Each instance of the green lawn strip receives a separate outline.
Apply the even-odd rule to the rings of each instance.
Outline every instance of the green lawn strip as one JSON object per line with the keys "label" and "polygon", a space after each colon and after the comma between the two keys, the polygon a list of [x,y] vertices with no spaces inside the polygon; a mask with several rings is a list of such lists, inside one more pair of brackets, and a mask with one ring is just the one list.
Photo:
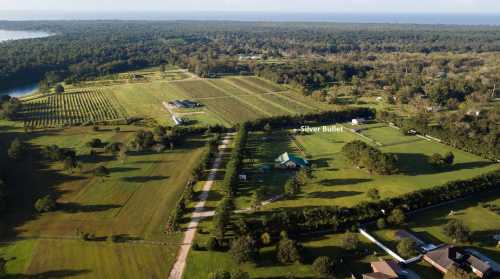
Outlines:
{"label": "green lawn strip", "polygon": [[[499,169],[499,165],[485,160],[477,156],[440,144],[423,140],[414,142],[402,143],[397,145],[382,147],[381,151],[398,154],[401,173],[389,176],[377,175],[371,175],[363,169],[358,169],[349,164],[340,152],[342,147],[349,142],[361,138],[354,134],[345,131],[340,133],[314,133],[309,135],[297,136],[296,140],[304,147],[313,167],[313,180],[302,189],[302,193],[293,199],[280,200],[265,207],[270,209],[292,207],[300,207],[312,205],[317,206],[329,206],[334,205],[351,207],[367,199],[366,192],[372,188],[378,189],[382,198],[392,197],[410,192],[443,184],[452,180],[472,178],[480,174]],[[443,154],[451,150],[455,155],[455,164],[447,169],[437,170],[428,164],[427,158],[436,152]]]}
{"label": "green lawn strip", "polygon": [[33,252],[36,248],[38,241],[39,240],[28,239],[24,240],[21,240],[8,243],[0,243],[0,257],[7,261],[5,268],[6,273],[10,275],[17,274],[23,274],[26,270],[30,264],[33,256]]}

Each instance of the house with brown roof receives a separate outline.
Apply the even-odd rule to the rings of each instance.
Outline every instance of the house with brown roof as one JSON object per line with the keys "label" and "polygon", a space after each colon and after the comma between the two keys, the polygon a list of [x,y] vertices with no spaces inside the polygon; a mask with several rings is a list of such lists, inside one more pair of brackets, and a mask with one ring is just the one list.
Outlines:
{"label": "house with brown roof", "polygon": [[363,279],[395,279],[400,278],[399,276],[402,272],[401,268],[399,267],[398,263],[392,260],[388,260],[390,261],[384,261],[372,262],[371,265],[373,272],[371,273],[363,274]]}
{"label": "house with brown roof", "polygon": [[447,245],[429,252],[425,254],[423,258],[434,267],[440,271],[440,272],[445,273],[449,270],[452,265],[459,265],[463,260],[465,255],[461,254],[457,248],[451,245]]}
{"label": "house with brown roof", "polygon": [[481,278],[485,278],[493,272],[492,267],[486,262],[478,258],[473,255],[471,255],[467,258],[466,262],[468,263],[472,270],[474,274]]}

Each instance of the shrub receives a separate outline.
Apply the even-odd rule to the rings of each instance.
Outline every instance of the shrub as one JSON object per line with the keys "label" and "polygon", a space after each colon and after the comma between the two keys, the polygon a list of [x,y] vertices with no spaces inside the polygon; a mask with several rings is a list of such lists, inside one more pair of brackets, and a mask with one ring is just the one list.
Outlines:
{"label": "shrub", "polygon": [[410,238],[403,238],[397,245],[397,250],[399,255],[403,257],[408,258],[416,256],[418,253],[417,243],[412,239]]}
{"label": "shrub", "polygon": [[443,228],[443,230],[444,234],[451,238],[453,241],[458,242],[463,242],[461,243],[468,242],[470,239],[471,233],[469,228],[460,220],[453,219],[448,222]]}
{"label": "shrub", "polygon": [[342,245],[341,243],[342,248],[343,248],[348,251],[356,251],[360,249],[361,243],[357,234],[356,233],[348,232],[347,232],[343,235],[342,240]]}
{"label": "shrub", "polygon": [[27,145],[19,139],[17,138],[12,141],[8,150],[8,155],[11,159],[16,160],[22,160],[27,151]]}
{"label": "shrub", "polygon": [[266,232],[262,234],[260,238],[262,244],[266,246],[271,244],[272,240],[271,235],[268,233]]}
{"label": "shrub", "polygon": [[53,211],[56,207],[56,201],[49,195],[47,195],[43,197],[38,199],[35,203],[35,210],[40,213],[48,212]]}
{"label": "shrub", "polygon": [[301,248],[300,244],[296,241],[292,240],[288,238],[282,238],[278,243],[276,249],[277,256],[277,260],[281,263],[290,263],[299,262],[301,261],[301,257],[300,252]]}
{"label": "shrub", "polygon": [[244,236],[239,238],[232,242],[229,252],[234,259],[235,259],[237,263],[250,262],[254,260],[258,254],[258,249],[254,240],[248,236]]}
{"label": "shrub", "polygon": [[385,229],[386,227],[386,222],[384,218],[380,218],[378,219],[376,224],[378,229]]}
{"label": "shrub", "polygon": [[406,220],[406,217],[404,213],[401,209],[397,209],[393,210],[388,218],[389,223],[390,223],[397,226],[400,225],[404,224]]}
{"label": "shrub", "polygon": [[375,188],[372,188],[367,191],[367,195],[370,199],[374,200],[378,200],[380,199],[380,195],[379,191]]}
{"label": "shrub", "polygon": [[322,256],[317,258],[316,258],[314,262],[313,263],[312,268],[314,272],[321,276],[328,277],[333,275],[334,273],[334,264],[331,258],[326,256]]}
{"label": "shrub", "polygon": [[109,170],[104,166],[101,166],[97,167],[94,171],[94,175],[98,177],[104,177],[108,175],[109,175]]}
{"label": "shrub", "polygon": [[95,138],[91,140],[85,144],[89,147],[93,148],[97,148],[101,146],[102,145],[102,141],[98,138]]}

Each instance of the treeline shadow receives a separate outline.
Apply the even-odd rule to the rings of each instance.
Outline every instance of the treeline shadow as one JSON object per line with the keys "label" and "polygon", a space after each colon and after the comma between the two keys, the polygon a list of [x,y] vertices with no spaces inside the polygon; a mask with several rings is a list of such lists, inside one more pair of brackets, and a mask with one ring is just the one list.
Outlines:
{"label": "treeline shadow", "polygon": [[66,269],[62,269],[60,270],[56,270],[48,271],[40,273],[32,274],[7,274],[1,277],[1,278],[6,279],[41,279],[62,278],[68,278],[72,277],[79,276],[90,273],[91,271],[87,269],[75,270]]}
{"label": "treeline shadow", "polygon": [[114,204],[91,205],[84,205],[76,203],[59,203],[57,208],[59,212],[60,211],[68,213],[82,213],[99,212],[106,211],[112,209],[120,208],[123,206]]}

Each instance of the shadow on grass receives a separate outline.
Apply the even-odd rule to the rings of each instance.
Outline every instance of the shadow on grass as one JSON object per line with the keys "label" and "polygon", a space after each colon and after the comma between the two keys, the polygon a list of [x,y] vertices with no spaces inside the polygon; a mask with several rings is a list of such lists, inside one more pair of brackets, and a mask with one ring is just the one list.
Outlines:
{"label": "shadow on grass", "polygon": [[105,211],[122,207],[121,205],[110,204],[104,205],[83,205],[75,203],[60,203],[57,208],[61,211],[69,213],[79,213],[100,212]]}
{"label": "shadow on grass", "polygon": [[324,192],[313,192],[308,194],[307,197],[312,198],[332,199],[337,198],[348,197],[363,194],[363,192],[355,191],[326,191]]}
{"label": "shadow on grass", "polygon": [[350,185],[368,182],[372,181],[372,179],[359,179],[354,178],[350,179],[325,179],[320,181],[319,184],[323,186],[331,186],[346,185]]}
{"label": "shadow on grass", "polygon": [[125,177],[121,179],[124,181],[138,183],[144,183],[152,181],[156,181],[168,179],[170,177],[168,176],[133,176],[131,177]]}
{"label": "shadow on grass", "polygon": [[483,161],[470,162],[462,163],[458,163],[448,167],[437,168],[430,165],[428,161],[430,157],[423,154],[417,153],[395,153],[399,160],[398,166],[401,172],[404,174],[412,176],[438,173],[455,171],[469,169],[473,169],[482,168],[494,164],[493,162]]}
{"label": "shadow on grass", "polygon": [[86,269],[78,270],[60,269],[62,270],[56,270],[48,271],[40,273],[32,274],[18,274],[6,275],[1,278],[8,279],[38,279],[61,278],[68,278],[72,277],[79,276],[90,273],[91,271]]}

